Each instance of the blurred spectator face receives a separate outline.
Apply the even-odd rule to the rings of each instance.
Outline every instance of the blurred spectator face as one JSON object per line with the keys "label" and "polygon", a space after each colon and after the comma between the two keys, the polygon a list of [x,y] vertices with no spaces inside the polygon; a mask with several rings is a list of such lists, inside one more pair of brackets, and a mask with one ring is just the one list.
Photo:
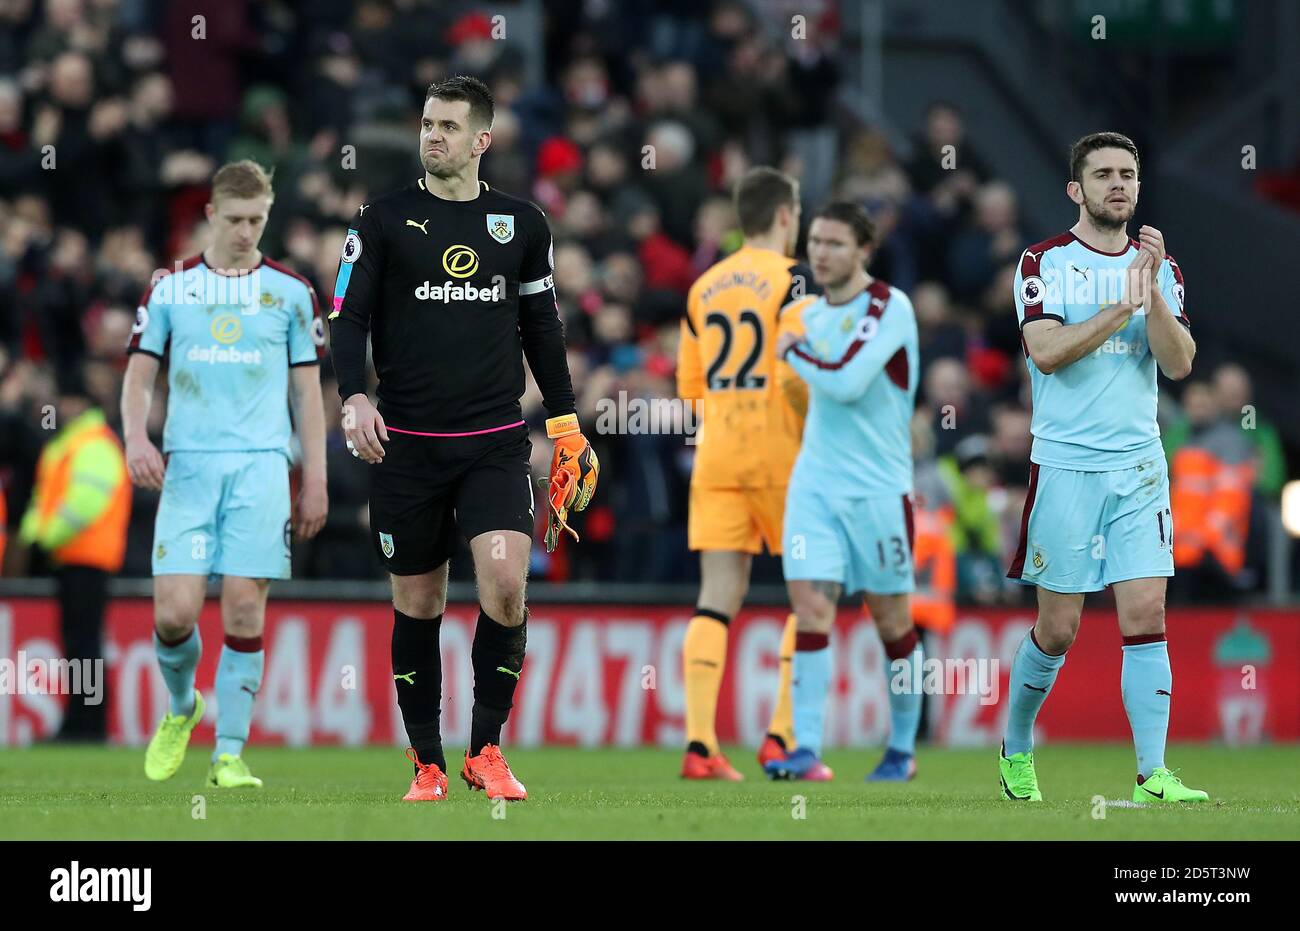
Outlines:
{"label": "blurred spectator face", "polygon": [[212,245],[218,253],[239,260],[250,255],[257,249],[269,215],[271,199],[268,195],[245,198],[221,197],[216,204],[208,204],[204,211],[211,225]]}
{"label": "blurred spectator face", "polygon": [[664,111],[667,95],[666,83],[662,68],[652,67],[644,67],[637,76],[636,95],[641,109],[648,114],[656,114]]}
{"label": "blurred spectator face", "polygon": [[495,112],[494,120],[492,128],[492,144],[493,150],[499,153],[513,150],[517,146],[519,135],[519,121],[513,110],[498,107]]}
{"label": "blurred spectator face", "polygon": [[729,200],[722,198],[711,198],[700,206],[695,222],[695,233],[697,241],[701,243],[718,243],[732,230],[736,228],[738,223],[734,210]]}
{"label": "blurred spectator face", "polygon": [[582,149],[587,148],[602,135],[604,128],[600,111],[578,110],[572,110],[565,124],[565,135]]}
{"label": "blurred spectator face", "polygon": [[369,0],[369,2],[363,2],[357,7],[355,19],[356,27],[362,31],[377,31],[385,29],[392,20],[392,11],[386,3],[378,2],[378,0]]}
{"label": "blurred spectator face", "polygon": [[420,138],[420,153],[423,166],[430,175],[437,178],[447,178],[459,176],[469,164],[472,158],[486,150],[489,140],[488,127],[473,125],[470,114],[470,102],[462,100],[448,101],[433,97],[426,100],[423,111]]}
{"label": "blurred spectator face", "polygon": [[88,243],[86,237],[78,231],[68,228],[59,231],[50,259],[51,267],[66,274],[73,275],[85,273],[88,266]]}
{"label": "blurred spectator face", "polygon": [[943,285],[936,282],[924,282],[917,285],[912,292],[913,305],[918,324],[922,328],[933,328],[948,322],[951,318],[951,311],[947,292]]}
{"label": "blurred spectator face", "polygon": [[14,216],[24,221],[42,236],[49,236],[52,232],[49,203],[43,198],[34,194],[27,194],[18,197],[14,200],[13,207]]}
{"label": "blurred spectator face", "polygon": [[578,190],[568,200],[562,221],[559,225],[566,233],[584,239],[598,235],[604,229],[605,223],[603,209],[598,198],[590,191]]}
{"label": "blurred spectator face", "polygon": [[1203,427],[1213,422],[1218,417],[1218,405],[1213,389],[1206,382],[1192,382],[1186,386],[1182,399],[1182,404],[1187,417],[1191,424],[1195,427]]}
{"label": "blurred spectator face", "polygon": [[639,295],[642,279],[640,264],[635,257],[627,253],[615,253],[606,257],[601,266],[603,291],[613,300],[633,305]]}
{"label": "blurred spectator face", "polygon": [[675,323],[658,327],[655,331],[653,347],[666,358],[673,359],[677,358],[680,339],[680,326]]}
{"label": "blurred spectator face", "polygon": [[587,164],[588,176],[592,185],[601,190],[607,190],[617,187],[626,178],[627,166],[624,158],[614,147],[607,145],[596,145],[590,151]]}
{"label": "blurred spectator face", "polygon": [[824,217],[813,219],[808,238],[808,256],[816,282],[826,288],[840,288],[847,284],[855,271],[863,267],[869,252],[868,248],[857,243],[853,229],[846,223]]}
{"label": "blurred spectator face", "polygon": [[1031,450],[1032,438],[1030,431],[1031,417],[1030,412],[1017,408],[1003,408],[994,414],[992,445],[995,454],[1005,462],[1024,462],[1029,460]]}
{"label": "blurred spectator face", "polygon": [[20,89],[16,83],[8,79],[0,81],[0,134],[6,134],[14,131],[19,128],[22,110],[22,97]]}
{"label": "blurred spectator face", "polygon": [[687,62],[671,62],[662,69],[664,96],[668,109],[681,113],[689,112],[696,106],[697,90],[695,69]]}
{"label": "blurred spectator face", "polygon": [[748,37],[737,42],[733,50],[730,61],[730,68],[736,76],[744,78],[757,78],[763,58],[764,47],[761,39],[754,37]]}
{"label": "blurred spectator face", "polygon": [[568,243],[555,248],[555,260],[554,279],[557,290],[566,296],[575,297],[593,289],[593,272],[591,258],[582,246],[572,243]]}
{"label": "blurred spectator face", "polygon": [[100,316],[89,342],[89,351],[92,356],[99,359],[116,359],[120,357],[130,337],[135,315],[122,307],[107,308]]}
{"label": "blurred spectator face", "polygon": [[628,220],[626,229],[629,235],[639,242],[659,232],[660,226],[660,219],[658,209],[651,204],[646,204],[636,211]]}
{"label": "blurred spectator face", "polygon": [[98,402],[93,395],[91,365],[86,363],[83,367],[83,373],[86,395],[78,394],[59,394],[55,401],[56,423],[58,429],[62,429]]}
{"label": "blurred spectator face", "polygon": [[714,34],[723,39],[737,39],[751,31],[751,23],[749,11],[742,3],[734,2],[723,2],[714,7],[710,23],[711,28]]}
{"label": "blurred spectator face", "polygon": [[94,94],[93,74],[90,62],[85,56],[77,52],[65,52],[56,58],[51,68],[50,91],[52,99],[61,106],[73,109],[79,109],[89,106]]}
{"label": "blurred spectator face", "polygon": [[1218,368],[1215,372],[1213,378],[1214,391],[1217,396],[1221,413],[1225,416],[1234,419],[1240,418],[1243,413],[1243,408],[1251,403],[1253,389],[1250,377],[1245,369],[1235,364],[1228,364]]}
{"label": "blurred spectator face", "polygon": [[1080,171],[1080,182],[1071,181],[1067,187],[1076,203],[1083,207],[1097,228],[1102,230],[1117,229],[1132,218],[1138,198],[1137,164],[1131,152],[1118,148],[1101,148],[1091,152],[1086,156]]}
{"label": "blurred spectator face", "polygon": [[50,26],[60,32],[67,32],[74,28],[82,19],[82,0],[46,0],[45,7],[45,15]]}
{"label": "blurred spectator face", "polygon": [[955,359],[939,358],[931,364],[925,376],[925,392],[928,403],[936,408],[951,405],[960,410],[968,403],[970,388],[969,379],[965,365]]}
{"label": "blurred spectator face", "polygon": [[957,145],[962,141],[964,134],[964,126],[960,114],[954,109],[946,105],[937,105],[932,107],[927,115],[926,136],[931,148],[936,150],[946,145]]}
{"label": "blurred spectator face", "polygon": [[148,124],[155,123],[165,118],[171,111],[173,103],[172,85],[169,79],[161,73],[154,73],[141,78],[135,86],[132,96],[132,107],[135,118],[139,121]]}
{"label": "blurred spectator face", "polygon": [[655,156],[655,168],[660,171],[671,172],[690,164],[695,150],[694,139],[689,129],[683,124],[673,121],[666,121],[656,125],[651,131],[647,140]]}
{"label": "blurred spectator face", "polygon": [[1017,208],[1015,195],[1010,186],[1002,182],[989,182],[979,192],[976,199],[976,222],[986,231],[992,233],[1015,228]]}
{"label": "blurred spectator face", "polygon": [[[356,55],[344,53],[324,55],[319,62],[319,71],[330,80],[344,88],[351,88],[359,81],[362,69],[360,60]],[[431,74],[428,79],[420,82],[427,85],[438,78]]]}
{"label": "blurred spectator face", "polygon": [[595,335],[600,342],[610,345],[629,342],[633,337],[632,315],[625,305],[611,303],[604,306],[595,316],[593,323]]}
{"label": "blurred spectator face", "polygon": [[598,109],[606,102],[609,93],[608,80],[603,63],[596,58],[582,58],[572,62],[566,70],[562,79],[562,88],[566,101],[576,107],[587,109]]}

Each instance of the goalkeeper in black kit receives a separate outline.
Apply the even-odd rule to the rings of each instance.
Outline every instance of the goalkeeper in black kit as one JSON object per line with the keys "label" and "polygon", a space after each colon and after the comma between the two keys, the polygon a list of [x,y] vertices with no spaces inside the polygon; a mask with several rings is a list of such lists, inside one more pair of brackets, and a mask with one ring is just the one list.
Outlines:
{"label": "goalkeeper in black kit", "polygon": [[[532,203],[492,190],[478,179],[480,157],[490,147],[494,105],[490,90],[476,78],[459,76],[428,88],[419,138],[424,178],[360,207],[343,246],[330,320],[331,342],[349,448],[374,469],[369,509],[372,540],[391,574],[394,608],[392,663],[398,702],[409,739],[416,774],[404,801],[437,801],[447,797],[447,767],[440,734],[441,665],[439,631],[447,590],[448,564],[458,533],[470,540],[480,605],[472,649],[474,692],[470,744],[460,773],[465,782],[493,799],[524,800],[527,790],[511,771],[498,744],[523,668],[526,644],[525,586],[534,518],[529,433],[521,414],[525,356],[544,397],[547,435],[556,442],[547,494],[547,550],[553,550],[570,512],[584,510],[596,489],[599,463],[579,427],[553,283],[553,244],[544,214]],[[366,394],[366,333],[370,334],[378,381],[376,408]]]}

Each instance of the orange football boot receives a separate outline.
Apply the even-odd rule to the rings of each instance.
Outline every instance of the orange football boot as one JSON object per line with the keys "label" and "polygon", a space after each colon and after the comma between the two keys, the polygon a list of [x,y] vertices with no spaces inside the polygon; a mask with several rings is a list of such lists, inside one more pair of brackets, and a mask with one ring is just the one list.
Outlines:
{"label": "orange football boot", "polygon": [[484,790],[489,799],[505,799],[511,801],[527,800],[527,792],[525,787],[513,774],[498,745],[486,744],[478,755],[471,758],[467,749],[461,777],[471,789]]}
{"label": "orange football boot", "polygon": [[769,733],[765,738],[759,749],[757,756],[760,767],[764,767],[768,762],[776,760],[784,760],[788,755],[788,750],[776,737]]}
{"label": "orange football boot", "polygon": [[700,780],[742,781],[745,777],[732,767],[724,755],[719,752],[706,757],[688,750],[684,756],[681,774],[683,779]]}
{"label": "orange football boot", "polygon": [[407,748],[406,757],[415,764],[417,771],[407,794],[403,797],[403,801],[440,801],[446,799],[448,784],[448,778],[436,764],[421,764],[413,748]]}

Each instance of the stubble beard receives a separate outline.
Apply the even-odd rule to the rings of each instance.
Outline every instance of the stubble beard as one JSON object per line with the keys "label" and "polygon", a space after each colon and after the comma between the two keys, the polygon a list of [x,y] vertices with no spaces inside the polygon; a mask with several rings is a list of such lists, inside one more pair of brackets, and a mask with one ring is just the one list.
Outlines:
{"label": "stubble beard", "polygon": [[1101,232],[1114,232],[1122,230],[1133,215],[1132,205],[1126,205],[1125,209],[1117,213],[1112,211],[1104,202],[1096,203],[1085,199],[1085,209],[1093,226]]}

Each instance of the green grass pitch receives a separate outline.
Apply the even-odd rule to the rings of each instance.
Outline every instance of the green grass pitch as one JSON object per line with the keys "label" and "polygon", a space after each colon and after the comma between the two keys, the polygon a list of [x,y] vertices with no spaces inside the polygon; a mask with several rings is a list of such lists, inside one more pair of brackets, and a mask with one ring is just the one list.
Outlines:
{"label": "green grass pitch", "polygon": [[[663,750],[510,749],[511,766],[530,789],[528,802],[493,804],[452,775],[448,800],[431,804],[402,803],[412,773],[399,748],[249,748],[245,758],[266,783],[264,790],[237,792],[203,788],[209,747],[193,746],[180,772],[168,783],[152,784],[142,774],[143,749],[52,747],[0,751],[0,839],[1039,839],[1300,839],[1300,746],[1234,749],[1201,745],[1171,746],[1168,759],[1189,784],[1211,792],[1209,805],[1175,808],[1135,807],[1131,804],[1133,757],[1127,745],[1051,745],[1039,747],[1037,763],[1046,802],[1036,806],[999,799],[995,750],[920,750],[918,779],[907,785],[865,784],[862,780],[880,751],[829,751],[825,757],[837,776],[831,784],[768,782],[747,749],[731,748],[730,758],[748,777],[742,784],[686,783],[677,777],[680,753]],[[1094,817],[1098,795],[1108,800],[1104,820]]]}

